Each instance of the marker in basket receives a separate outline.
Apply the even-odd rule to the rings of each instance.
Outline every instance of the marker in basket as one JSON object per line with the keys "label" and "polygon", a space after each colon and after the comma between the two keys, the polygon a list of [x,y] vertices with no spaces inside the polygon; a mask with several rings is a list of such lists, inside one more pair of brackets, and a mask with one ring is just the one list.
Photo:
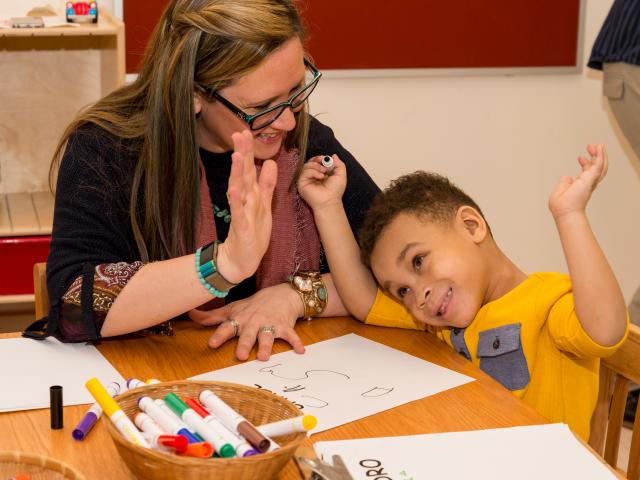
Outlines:
{"label": "marker in basket", "polygon": [[248,421],[242,416],[230,407],[216,395],[209,390],[203,390],[200,394],[199,399],[209,410],[217,416],[226,428],[243,436],[247,441],[261,452],[267,451],[270,446],[270,440],[262,434]]}
{"label": "marker in basket", "polygon": [[298,417],[286,419],[268,424],[264,424],[256,427],[263,435],[270,437],[275,437],[287,435],[298,432],[306,432],[314,428],[317,424],[317,419],[312,415],[304,415]]}
{"label": "marker in basket", "polygon": [[138,412],[133,419],[136,426],[144,433],[154,435],[164,434],[168,433],[155,421],[147,414],[143,412]]}
{"label": "marker in basket", "polygon": [[181,418],[170,409],[166,404],[164,400],[160,399],[155,399],[154,402],[168,415],[189,431],[194,438],[198,439],[199,443],[205,440],[193,430],[192,430],[183,422]]}
{"label": "marker in basket", "polygon": [[187,438],[182,435],[161,434],[159,435],[143,434],[153,449],[168,451],[174,451],[179,454],[187,452],[188,442]]}
{"label": "marker in basket", "polygon": [[[188,443],[187,438],[183,435],[169,435],[150,417],[146,414],[140,411],[134,418],[134,422],[143,432],[146,438],[150,439],[152,447],[162,451],[173,451],[180,455],[202,458],[210,458],[213,454],[213,447],[208,442]],[[174,437],[173,441],[166,439],[166,437]],[[177,437],[184,439],[179,441]]]}
{"label": "marker in basket", "polygon": [[184,453],[187,448],[188,441],[186,437],[182,435],[175,435],[167,434],[153,419],[143,412],[140,412],[134,416],[134,424],[140,429],[152,448],[164,451],[174,451],[177,453]]}
{"label": "marker in basket", "polygon": [[179,453],[179,455],[202,458],[209,458],[213,456],[214,452],[213,446],[208,442],[200,442],[198,443],[189,443],[187,446],[187,450],[183,453]]}
{"label": "marker in basket", "polygon": [[209,425],[192,409],[174,393],[168,393],[164,398],[166,403],[187,425],[190,428],[200,435],[205,440],[213,445],[217,454],[224,458],[234,457],[236,453],[232,445],[216,430]]}
{"label": "marker in basket", "polygon": [[182,435],[186,437],[189,443],[198,443],[202,441],[193,435],[184,424],[172,415],[170,415],[161,408],[154,400],[147,396],[143,396],[138,401],[139,408],[150,417],[167,433],[175,435]]}
{"label": "marker in basket", "polygon": [[128,389],[132,389],[147,385],[146,383],[136,378],[131,378],[127,380],[126,385]]}
{"label": "marker in basket", "polygon": [[97,378],[93,378],[86,382],[85,386],[98,403],[117,429],[130,441],[135,444],[148,448],[150,447],[148,443],[140,432],[126,415],[100,382]]}
{"label": "marker in basket", "polygon": [[189,443],[187,446],[187,451],[179,454],[191,457],[208,458],[213,455],[213,446],[208,442],[204,442],[197,433],[195,433],[188,429],[184,422],[178,418],[164,402],[165,401],[158,398],[152,401],[160,410],[169,421],[170,424],[175,424],[179,429],[180,435],[186,436]]}
{"label": "marker in basket", "polygon": [[154,379],[149,379],[145,382],[136,378],[130,378],[129,380],[128,378],[126,385],[128,389],[131,389],[140,387],[154,384],[161,383],[160,380]]}
{"label": "marker in basket", "polygon": [[[72,431],[72,437],[78,441],[82,441],[93,427],[102,414],[103,410],[98,403],[94,403],[88,410],[80,421]],[[120,384],[116,382],[113,382],[106,386],[106,390],[111,397],[114,397],[120,393],[121,393],[121,389]]]}
{"label": "marker in basket", "polygon": [[228,429],[221,423],[219,419],[210,413],[195,399],[190,398],[185,400],[185,401],[196,413],[202,417],[205,423],[215,430],[229,443],[234,447],[237,457],[245,457],[259,454],[260,452],[252,447],[248,442]]}
{"label": "marker in basket", "polygon": [[30,480],[31,478],[32,477],[28,474],[24,473],[21,473],[14,476],[7,480]]}

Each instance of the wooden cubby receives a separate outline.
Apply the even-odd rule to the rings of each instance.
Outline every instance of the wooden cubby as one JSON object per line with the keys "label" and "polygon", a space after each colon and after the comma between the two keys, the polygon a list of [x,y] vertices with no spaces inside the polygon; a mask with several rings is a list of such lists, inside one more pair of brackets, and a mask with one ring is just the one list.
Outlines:
{"label": "wooden cubby", "polygon": [[[49,190],[49,169],[52,155],[62,133],[78,111],[125,83],[125,66],[124,23],[101,10],[99,23],[46,28],[0,29],[0,237],[50,236],[53,216],[53,197]],[[32,295],[0,295],[0,304],[25,302],[33,299]],[[0,275],[8,274],[0,266]]]}

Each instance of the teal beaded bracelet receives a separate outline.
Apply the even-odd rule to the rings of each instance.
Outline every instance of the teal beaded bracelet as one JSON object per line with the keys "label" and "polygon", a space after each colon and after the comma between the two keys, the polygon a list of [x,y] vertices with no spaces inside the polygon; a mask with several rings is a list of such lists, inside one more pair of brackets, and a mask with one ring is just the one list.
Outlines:
{"label": "teal beaded bracelet", "polygon": [[230,289],[236,285],[225,279],[217,269],[216,261],[217,253],[217,248],[220,242],[216,241],[206,246],[198,248],[195,254],[196,272],[201,283],[214,297],[223,298],[227,296]]}

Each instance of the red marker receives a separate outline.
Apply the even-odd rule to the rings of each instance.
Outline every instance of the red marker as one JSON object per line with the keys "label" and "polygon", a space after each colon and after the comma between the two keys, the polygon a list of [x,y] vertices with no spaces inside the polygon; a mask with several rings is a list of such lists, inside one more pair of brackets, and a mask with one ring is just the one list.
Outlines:
{"label": "red marker", "polygon": [[186,437],[182,435],[177,435],[161,434],[159,435],[144,435],[152,448],[163,449],[169,449],[173,450],[177,453],[185,453],[187,450],[188,441]]}

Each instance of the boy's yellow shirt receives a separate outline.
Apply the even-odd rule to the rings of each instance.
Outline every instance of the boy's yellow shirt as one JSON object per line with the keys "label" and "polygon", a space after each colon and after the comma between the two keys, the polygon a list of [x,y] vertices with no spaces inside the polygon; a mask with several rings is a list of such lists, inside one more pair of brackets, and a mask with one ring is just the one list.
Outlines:
{"label": "boy's yellow shirt", "polygon": [[[545,272],[531,274],[525,281],[503,296],[483,306],[467,329],[440,328],[437,336],[465,356],[552,422],[563,422],[584,439],[588,441],[591,416],[595,407],[599,384],[599,358],[613,354],[626,338],[627,334],[614,346],[603,346],[590,339],[576,316],[570,279],[568,275]],[[379,290],[365,323],[377,325],[419,329],[425,329],[424,325],[414,319],[403,306]]]}

